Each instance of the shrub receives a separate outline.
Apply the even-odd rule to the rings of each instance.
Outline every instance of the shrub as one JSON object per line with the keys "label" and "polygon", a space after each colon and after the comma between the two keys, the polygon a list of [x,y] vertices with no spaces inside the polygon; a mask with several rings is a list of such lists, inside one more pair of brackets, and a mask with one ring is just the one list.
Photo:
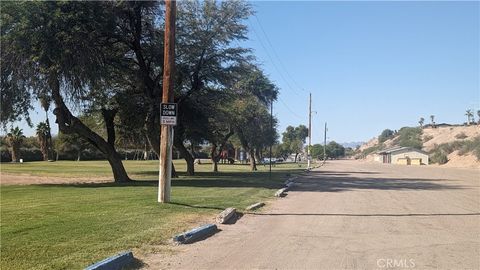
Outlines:
{"label": "shrub", "polygon": [[446,143],[439,145],[435,145],[434,149],[430,153],[434,156],[439,157],[440,153],[441,154],[447,155],[457,150],[459,155],[464,155],[468,153],[473,153],[480,162],[480,135],[470,140],[463,140],[455,141],[450,143]]}
{"label": "shrub", "polygon": [[464,139],[468,137],[464,132],[462,132],[456,135],[455,136],[456,139]]}
{"label": "shrub", "polygon": [[424,143],[429,141],[434,138],[432,137],[434,136],[429,135],[427,135],[423,137],[423,141]]}
{"label": "shrub", "polygon": [[446,154],[439,151],[440,152],[435,152],[430,158],[430,162],[432,163],[436,163],[441,165],[446,163],[448,162],[448,158]]}
{"label": "shrub", "polygon": [[377,144],[377,145],[367,148],[360,153],[359,156],[361,158],[363,158],[372,153],[383,149],[385,148],[384,144]]}
{"label": "shrub", "polygon": [[421,139],[422,132],[423,132],[421,128],[417,127],[402,127],[398,132],[396,140],[395,138],[395,143],[400,146],[405,147],[412,147],[418,149],[422,149],[423,145],[422,138]]}
{"label": "shrub", "polygon": [[393,131],[389,129],[385,129],[385,131],[384,129],[380,135],[379,134],[378,141],[379,143],[383,143],[384,142],[390,138],[393,137],[394,133]]}

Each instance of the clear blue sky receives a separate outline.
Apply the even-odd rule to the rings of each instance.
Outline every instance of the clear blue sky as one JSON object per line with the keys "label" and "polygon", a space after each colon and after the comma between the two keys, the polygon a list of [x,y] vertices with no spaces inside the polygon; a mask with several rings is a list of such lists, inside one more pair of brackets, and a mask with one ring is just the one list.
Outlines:
{"label": "clear blue sky", "polygon": [[[421,116],[428,121],[430,114],[436,115],[437,123],[460,123],[465,121],[465,109],[470,108],[477,110],[480,106],[480,67],[479,40],[480,2],[259,2],[251,2],[257,14],[248,20],[250,40],[243,44],[254,49],[254,53],[266,72],[281,90],[280,100],[274,105],[274,111],[280,121],[280,133],[289,125],[307,124],[308,92],[313,92],[313,108],[317,113],[313,119],[313,143],[323,141],[323,125],[326,120],[329,126],[329,139],[339,142],[364,141],[376,136],[385,128],[398,129],[403,126],[415,126]],[[43,120],[43,113],[32,112],[34,124]],[[34,130],[22,125],[28,135],[32,135]],[[54,133],[58,130],[55,124]],[[50,123],[54,123],[53,115]]]}
{"label": "clear blue sky", "polygon": [[476,110],[480,108],[479,63],[480,7],[479,2],[275,2],[258,2],[252,2],[257,15],[248,21],[250,28],[250,39],[246,44],[255,49],[255,54],[265,70],[281,89],[280,99],[275,105],[274,112],[280,120],[281,132],[289,125],[307,124],[308,92],[312,92],[314,109],[317,113],[313,119],[313,142],[323,142],[323,124],[328,121],[329,139],[339,142],[360,141],[376,136],[385,128],[398,129],[403,126],[415,126],[422,115],[427,120],[431,114],[435,115],[437,123],[462,123],[466,121],[465,110],[471,108]]}

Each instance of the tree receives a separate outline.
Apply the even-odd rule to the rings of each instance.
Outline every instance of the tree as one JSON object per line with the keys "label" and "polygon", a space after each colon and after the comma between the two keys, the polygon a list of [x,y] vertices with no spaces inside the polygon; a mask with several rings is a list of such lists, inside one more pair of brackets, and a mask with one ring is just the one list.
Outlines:
{"label": "tree", "polygon": [[[179,123],[175,128],[175,135],[174,146],[183,153],[187,162],[187,171],[193,173],[193,159],[185,148],[184,143],[193,140],[197,140],[201,137],[217,142],[219,133],[211,137],[215,132],[205,133],[197,132],[199,122],[191,121],[185,121],[194,118],[203,118],[203,122],[212,116],[210,108],[203,112],[198,109],[198,99],[208,106],[201,106],[202,108],[215,107],[215,102],[223,102],[217,99],[206,100],[201,98],[214,93],[226,91],[235,83],[235,76],[240,75],[241,64],[249,60],[246,55],[250,50],[232,45],[235,41],[246,40],[247,28],[243,21],[251,14],[250,4],[242,1],[226,1],[222,2],[210,1],[181,1],[178,6],[177,34],[176,83],[175,91],[176,101],[179,105]],[[228,125],[215,125],[221,129],[228,129]]]}
{"label": "tree", "polygon": [[251,170],[256,172],[257,168],[256,165],[263,147],[271,145],[275,142],[277,136],[275,128],[272,130],[270,126],[270,115],[265,105],[260,102],[258,98],[252,95],[248,95],[244,97],[235,99],[234,104],[235,111],[237,112],[234,116],[233,120],[235,133],[241,143],[243,148],[249,153]]}
{"label": "tree", "polygon": [[341,145],[335,142],[336,141],[332,141],[327,144],[327,149],[329,153],[329,155],[327,155],[329,158],[336,159],[345,155],[345,148]]}
{"label": "tree", "polygon": [[480,124],[480,110],[477,110],[478,122],[479,126]]}
{"label": "tree", "polygon": [[120,158],[113,145],[91,130],[72,114],[65,100],[80,102],[86,100],[93,102],[88,98],[93,92],[103,91],[110,72],[105,62],[112,54],[114,46],[109,39],[104,39],[104,32],[114,32],[115,26],[109,9],[104,9],[101,2],[10,2],[3,5],[2,16],[2,89],[2,103],[14,103],[20,105],[14,110],[6,110],[7,114],[2,120],[18,119],[22,115],[29,120],[28,111],[19,112],[20,109],[30,107],[32,98],[46,95],[54,101],[55,106],[54,113],[60,131],[66,134],[77,134],[88,141],[103,153],[109,162],[116,182],[125,182],[130,180],[125,170]]}
{"label": "tree", "polygon": [[36,129],[36,133],[41,152],[42,152],[44,162],[49,160],[49,140],[48,135],[49,133],[47,124],[45,122],[41,122],[37,125]]}
{"label": "tree", "polygon": [[[51,101],[49,97],[45,95],[40,95],[39,98],[40,103],[45,112],[45,135],[46,143],[45,147],[46,147],[47,158],[46,160],[53,160],[54,151],[53,147],[53,143],[51,133],[51,128],[48,116],[48,113],[50,106]],[[45,156],[44,159],[45,160]]]}
{"label": "tree", "polygon": [[434,119],[435,119],[435,116],[434,115],[430,115],[431,122],[432,128],[435,128],[436,127]]}
{"label": "tree", "polygon": [[303,148],[303,144],[305,144],[305,141],[308,136],[308,128],[304,125],[299,125],[298,127],[288,126],[283,134],[282,140],[284,144],[288,146],[290,153],[295,153],[295,162],[297,162],[297,158],[299,153],[301,152]]}
{"label": "tree", "polygon": [[467,117],[467,126],[470,125],[471,121],[471,119],[474,123],[474,119],[472,119],[474,116],[473,111],[471,109],[467,109],[465,114]]}
{"label": "tree", "polygon": [[82,152],[92,147],[90,143],[82,137],[76,134],[65,134],[60,132],[56,138],[55,142],[57,151],[76,157],[76,161],[80,161],[82,158]]}
{"label": "tree", "polygon": [[421,128],[423,128],[424,122],[425,120],[422,116],[419,121],[419,124]]}
{"label": "tree", "polygon": [[378,141],[380,143],[382,143],[394,136],[394,131],[393,131],[389,129],[385,129],[385,131],[384,129],[380,135],[379,134]]}
{"label": "tree", "polygon": [[324,150],[322,149],[324,148],[323,145],[319,144],[313,144],[311,148],[311,154],[313,158],[322,159],[323,157]]}
{"label": "tree", "polygon": [[6,141],[10,149],[12,157],[12,162],[18,162],[20,158],[19,153],[20,155],[20,148],[25,137],[23,133],[23,130],[18,127],[14,127],[16,128],[11,128],[10,132],[8,133],[6,137]]}

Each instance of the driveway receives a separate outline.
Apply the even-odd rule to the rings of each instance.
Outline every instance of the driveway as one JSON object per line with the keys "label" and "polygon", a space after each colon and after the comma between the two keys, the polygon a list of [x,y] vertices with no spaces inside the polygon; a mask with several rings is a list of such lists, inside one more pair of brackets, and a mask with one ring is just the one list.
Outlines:
{"label": "driveway", "polygon": [[298,184],[289,192],[287,197],[275,200],[261,213],[244,215],[236,224],[219,226],[222,231],[207,240],[192,244],[175,247],[175,255],[153,255],[146,258],[147,268],[156,269],[413,269],[480,269],[480,170],[446,168],[427,166],[422,167],[379,164],[354,161],[331,161],[324,166],[297,180]]}

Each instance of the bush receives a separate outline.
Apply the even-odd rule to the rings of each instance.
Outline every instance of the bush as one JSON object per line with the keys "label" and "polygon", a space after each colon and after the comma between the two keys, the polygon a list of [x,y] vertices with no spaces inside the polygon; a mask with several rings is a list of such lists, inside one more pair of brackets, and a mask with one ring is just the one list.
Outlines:
{"label": "bush", "polygon": [[390,138],[393,137],[394,133],[393,131],[389,129],[385,129],[385,131],[384,129],[380,135],[379,134],[378,141],[379,143],[383,143],[384,142]]}
{"label": "bush", "polygon": [[417,127],[402,127],[398,132],[396,140],[395,138],[395,143],[400,146],[405,147],[412,147],[418,149],[422,149],[423,145],[422,138],[421,139],[422,132],[423,132],[421,128]]}
{"label": "bush", "polygon": [[437,156],[437,157],[441,154],[447,155],[457,150],[459,155],[464,155],[468,153],[473,153],[480,162],[480,136],[478,136],[471,140],[454,141],[454,142],[437,145],[434,148],[431,152],[432,156]]}
{"label": "bush", "polygon": [[424,143],[429,141],[434,138],[432,137],[434,136],[429,135],[427,135],[423,137],[423,141]]}
{"label": "bush", "polygon": [[436,163],[441,165],[446,163],[448,162],[448,158],[446,154],[439,151],[440,152],[435,152],[430,158],[430,162],[432,163]]}
{"label": "bush", "polygon": [[[21,148],[20,151],[19,158],[26,162],[29,161],[41,161],[43,160],[43,156],[40,150],[36,148]],[[9,151],[6,147],[2,147],[0,151],[0,154],[1,162],[11,162],[11,155]]]}
{"label": "bush", "polygon": [[377,144],[377,145],[367,148],[364,150],[359,154],[358,158],[363,158],[372,153],[383,149],[385,148],[385,145],[383,144]]}
{"label": "bush", "polygon": [[468,137],[464,132],[462,132],[456,135],[455,136],[456,139],[464,139]]}

